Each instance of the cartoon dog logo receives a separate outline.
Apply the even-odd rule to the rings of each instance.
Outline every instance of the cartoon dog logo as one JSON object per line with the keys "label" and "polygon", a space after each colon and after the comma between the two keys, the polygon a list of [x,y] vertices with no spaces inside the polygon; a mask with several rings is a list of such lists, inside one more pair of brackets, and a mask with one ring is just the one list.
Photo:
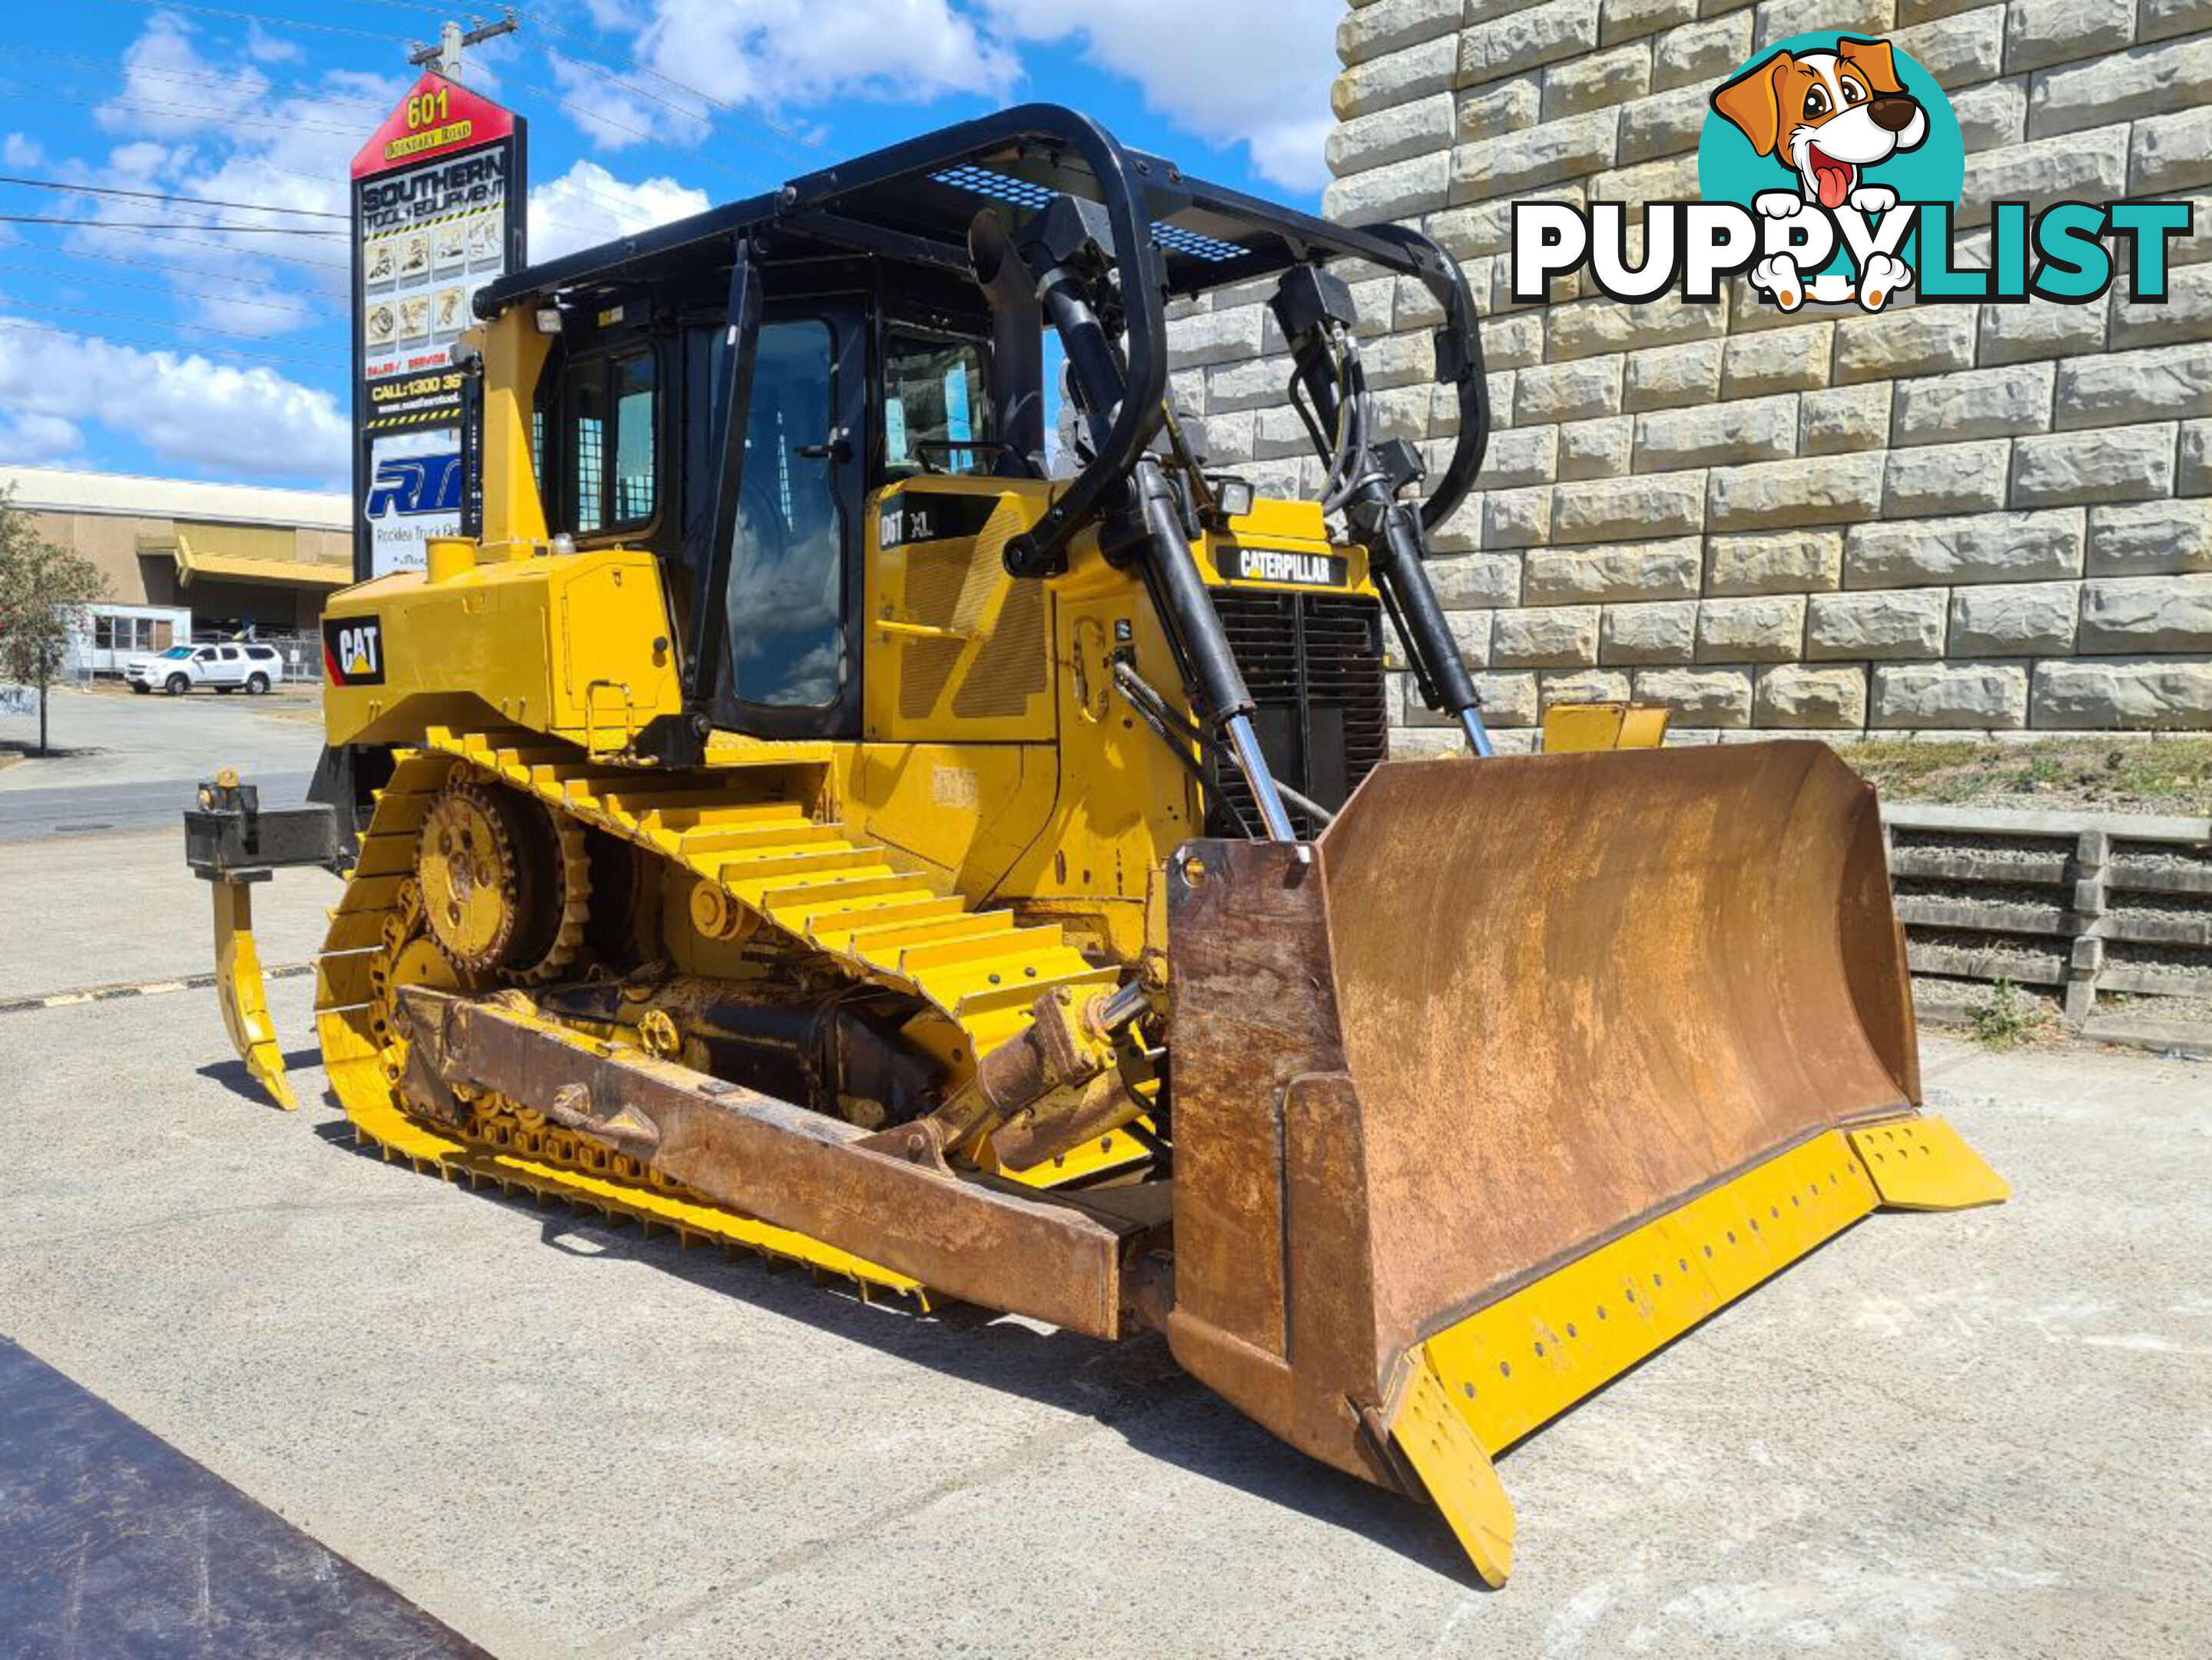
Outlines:
{"label": "cartoon dog logo", "polygon": [[[1868,170],[1925,142],[1929,129],[1925,112],[1899,81],[1892,47],[1887,41],[1839,37],[1833,51],[1776,52],[1717,88],[1711,96],[1712,109],[1745,134],[1759,156],[1770,156],[1796,174],[1798,189],[1760,192],[1752,201],[1754,210],[1770,217],[1784,220],[1820,208],[1833,212],[1847,206],[1863,215],[1885,212],[1898,204],[1894,189],[1865,181]],[[1808,282],[1786,252],[1760,260],[1748,273],[1753,286],[1771,294],[1784,310],[1795,310],[1808,299],[1856,299],[1870,312],[1914,282],[1911,268],[1892,254],[1875,254],[1865,261],[1853,292],[1813,292],[1825,284]]]}

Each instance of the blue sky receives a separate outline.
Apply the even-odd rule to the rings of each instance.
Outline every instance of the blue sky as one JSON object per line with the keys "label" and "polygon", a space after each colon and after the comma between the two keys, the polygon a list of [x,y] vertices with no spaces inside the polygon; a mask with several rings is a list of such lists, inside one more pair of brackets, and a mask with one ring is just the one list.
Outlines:
{"label": "blue sky", "polygon": [[[62,217],[71,224],[0,223],[0,462],[339,489],[347,474],[348,246],[343,236],[291,234],[293,227],[342,231],[343,213],[349,157],[415,78],[404,55],[453,10],[406,0],[42,0],[9,6],[0,21],[0,174],[41,184],[0,183],[0,215]],[[551,0],[522,9],[520,33],[471,50],[465,80],[530,119],[532,253],[544,258],[725,201],[921,130],[1029,99],[1066,102],[1092,112],[1132,144],[1175,155],[1195,173],[1304,207],[1318,205],[1339,0]],[[149,192],[242,204],[209,208],[43,185]]]}

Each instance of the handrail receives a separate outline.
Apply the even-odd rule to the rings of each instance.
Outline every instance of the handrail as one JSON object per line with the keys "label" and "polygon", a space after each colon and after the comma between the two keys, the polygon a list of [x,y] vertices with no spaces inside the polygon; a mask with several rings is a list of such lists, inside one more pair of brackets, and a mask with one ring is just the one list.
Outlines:
{"label": "handrail", "polygon": [[1097,451],[1018,541],[1031,568],[1049,568],[1152,441],[1161,423],[1167,377],[1164,296],[1156,266],[1140,167],[1102,125],[1063,106],[1030,103],[891,147],[792,182],[779,198],[779,215],[817,209],[880,182],[1009,143],[1036,142],[1064,145],[1079,155],[1096,179],[1111,230],[1126,329],[1121,341],[1127,392]]}
{"label": "handrail", "polygon": [[1443,310],[1445,319],[1435,338],[1437,383],[1454,385],[1458,400],[1458,430],[1454,452],[1443,471],[1420,506],[1423,530],[1434,531],[1462,504],[1478,475],[1486,448],[1492,418],[1474,302],[1462,269],[1431,236],[1412,227],[1386,223],[1367,228],[1368,233],[1405,248],[1416,275]]}

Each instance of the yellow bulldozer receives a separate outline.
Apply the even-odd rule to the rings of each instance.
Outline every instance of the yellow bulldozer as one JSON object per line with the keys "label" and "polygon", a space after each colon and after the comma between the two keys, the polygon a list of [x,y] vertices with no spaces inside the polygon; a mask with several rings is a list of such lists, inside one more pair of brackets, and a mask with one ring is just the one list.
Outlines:
{"label": "yellow bulldozer", "polygon": [[[1878,1207],[1943,1208],[2002,1199],[2004,1185],[1941,1121],[1919,1116],[1914,1024],[1873,792],[1817,742],[1631,748],[1642,712],[1579,711],[1543,755],[1497,756],[1425,565],[1427,536],[1467,496],[1490,427],[1474,305],[1457,265],[1416,230],[1345,228],[1204,183],[1066,109],[1034,105],[930,134],[684,221],[511,274],[480,293],[465,368],[464,533],[429,543],[426,567],[351,587],[325,612],[327,751],[307,807],[272,808],[228,775],[187,816],[188,860],[213,885],[224,1016],[253,1075],[292,1106],[253,948],[249,885],[280,866],[324,863],[346,877],[318,965],[317,1021],[329,1085],[361,1135],[426,1171],[576,1201],[693,1238],[750,1247],[929,1305],[958,1299],[1109,1340],[1158,1330],[1186,1369],[1304,1453],[1441,1509],[1483,1579],[1504,1579],[1515,1525],[1493,1458],[1758,1282]],[[1207,459],[1167,394],[1170,303],[1264,296],[1321,482],[1315,500],[1271,500]],[[1448,457],[1382,436],[1340,263],[1418,285],[1436,313],[1435,381],[1459,417]],[[1387,759],[1393,640],[1415,690],[1468,752]]]}

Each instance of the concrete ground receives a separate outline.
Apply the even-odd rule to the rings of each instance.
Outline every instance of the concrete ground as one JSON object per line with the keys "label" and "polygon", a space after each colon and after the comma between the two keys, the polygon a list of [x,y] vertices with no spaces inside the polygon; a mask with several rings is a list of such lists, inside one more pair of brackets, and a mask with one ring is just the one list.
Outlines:
{"label": "concrete ground", "polygon": [[[1011,1321],[925,1320],[764,1268],[439,1183],[359,1152],[329,1109],[283,1116],[251,1096],[205,990],[0,1012],[0,1331],[469,1638],[504,1657],[847,1654],[1771,1656],[1800,1649],[1880,1657],[2198,1656],[2212,1640],[2212,1065],[2081,1049],[1993,1054],[1933,1037],[1925,1054],[1933,1100],[2015,1184],[2014,1203],[1979,1213],[1873,1217],[1504,1458],[1522,1529],[1516,1578],[1500,1593],[1478,1590],[1436,1517],[1304,1461],[1176,1373],[1152,1341],[1113,1349]],[[8,998],[117,977],[112,929],[131,927],[131,971],[155,979],[203,966],[205,898],[167,839],[94,836],[0,849]],[[306,952],[334,885],[302,873],[263,892],[272,964]],[[307,1039],[308,982],[273,988],[306,1100],[320,1098]]]}
{"label": "concrete ground", "polygon": [[260,786],[264,801],[275,806],[301,800],[321,748],[320,722],[299,717],[316,702],[316,688],[301,686],[266,698],[199,692],[179,698],[58,688],[51,694],[48,757],[32,755],[39,731],[35,705],[27,714],[0,710],[0,752],[27,757],[0,770],[0,842],[173,826],[199,782],[228,764]]}

